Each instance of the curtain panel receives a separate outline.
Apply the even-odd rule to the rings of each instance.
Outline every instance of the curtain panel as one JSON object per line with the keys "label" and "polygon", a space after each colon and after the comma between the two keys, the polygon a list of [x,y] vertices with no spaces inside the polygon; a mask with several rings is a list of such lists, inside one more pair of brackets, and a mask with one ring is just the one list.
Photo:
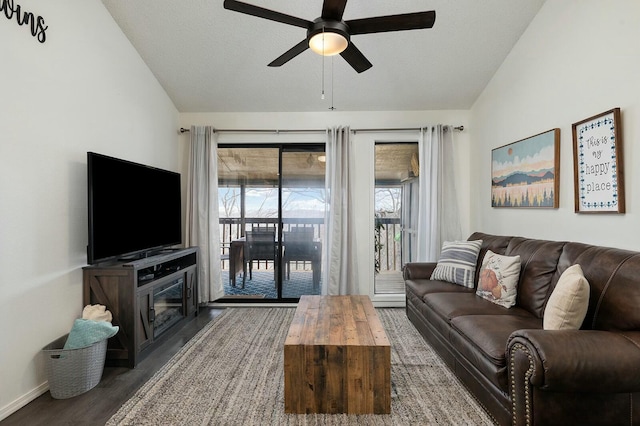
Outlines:
{"label": "curtain panel", "polygon": [[435,125],[422,128],[420,132],[419,143],[419,161],[420,165],[417,228],[417,250],[416,261],[437,261],[444,241],[460,240],[461,236],[461,230],[454,176],[453,131],[453,126]]}
{"label": "curtain panel", "polygon": [[220,238],[218,204],[217,144],[212,126],[191,126],[190,131],[189,163],[187,182],[185,247],[199,246],[198,271],[198,301],[203,304],[217,299],[224,296],[220,254]]}
{"label": "curtain panel", "polygon": [[357,277],[356,240],[355,229],[356,217],[353,199],[354,177],[352,173],[354,159],[352,155],[353,143],[349,127],[327,128],[326,153],[326,176],[327,210],[325,214],[326,236],[324,259],[326,259],[326,268],[323,268],[323,294],[336,295],[359,294]]}

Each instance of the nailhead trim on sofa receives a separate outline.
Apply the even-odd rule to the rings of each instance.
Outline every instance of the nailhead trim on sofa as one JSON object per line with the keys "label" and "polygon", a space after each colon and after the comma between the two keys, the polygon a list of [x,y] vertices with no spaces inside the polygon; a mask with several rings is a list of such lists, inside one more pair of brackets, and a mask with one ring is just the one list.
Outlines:
{"label": "nailhead trim on sofa", "polygon": [[516,380],[515,379],[515,353],[518,351],[522,351],[527,355],[529,362],[529,367],[525,373],[525,378],[524,383],[528,385],[525,386],[525,414],[527,426],[532,425],[530,387],[528,384],[533,374],[534,367],[533,358],[528,348],[520,343],[515,343],[511,350],[510,369],[511,377],[512,405],[513,425],[517,425],[516,418],[516,407],[517,395],[515,387]]}

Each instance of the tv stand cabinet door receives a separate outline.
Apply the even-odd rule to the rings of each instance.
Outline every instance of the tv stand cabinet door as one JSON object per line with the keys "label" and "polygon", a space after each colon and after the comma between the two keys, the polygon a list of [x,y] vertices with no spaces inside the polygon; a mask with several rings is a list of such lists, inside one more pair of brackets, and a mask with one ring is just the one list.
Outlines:
{"label": "tv stand cabinet door", "polygon": [[135,331],[136,335],[136,355],[138,354],[150,345],[153,341],[153,335],[155,315],[153,301],[153,289],[150,285],[147,289],[139,291],[137,295],[137,310]]}
{"label": "tv stand cabinet door", "polygon": [[188,317],[195,313],[196,316],[198,313],[198,292],[197,273],[197,269],[195,265],[185,271],[185,292],[184,296],[185,304],[185,315]]}
{"label": "tv stand cabinet door", "polygon": [[98,304],[103,305],[113,314],[112,324],[120,327],[117,335],[109,339],[107,353],[107,365],[116,366],[127,366],[131,368],[135,367],[135,319],[132,314],[137,309],[135,304],[136,290],[133,284],[134,274],[132,270],[121,268],[99,267],[86,267],[83,271],[83,306]]}

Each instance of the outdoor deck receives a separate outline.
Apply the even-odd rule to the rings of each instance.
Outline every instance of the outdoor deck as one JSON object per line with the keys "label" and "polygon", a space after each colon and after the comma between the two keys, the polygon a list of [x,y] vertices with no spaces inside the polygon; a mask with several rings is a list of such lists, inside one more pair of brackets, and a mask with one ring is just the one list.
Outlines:
{"label": "outdoor deck", "polygon": [[[254,270],[252,280],[247,279],[243,289],[239,284],[235,287],[231,286],[228,279],[228,270],[223,270],[223,275],[225,294],[226,298],[249,299],[277,299],[275,284],[273,277],[273,269],[267,270],[263,269],[258,271]],[[283,298],[298,298],[303,295],[321,295],[320,290],[321,286],[314,288],[312,280],[312,271],[301,271],[292,270],[290,280],[283,280]],[[376,294],[404,294],[404,282],[399,272],[392,272],[390,273],[381,273],[376,276],[375,291]]]}
{"label": "outdoor deck", "polygon": [[[273,269],[263,269],[258,270],[254,269],[251,281],[248,276],[243,289],[241,285],[242,279],[238,279],[235,287],[232,286],[228,278],[228,270],[223,270],[223,277],[226,298],[255,299],[276,299],[277,296],[273,272]],[[319,295],[321,286],[313,287],[312,271],[292,270],[291,275],[289,280],[283,280],[283,287],[282,298],[298,298],[303,295]]]}
{"label": "outdoor deck", "polygon": [[[246,230],[261,227],[276,227],[277,219],[267,218],[220,218],[220,226],[222,263],[225,298],[232,299],[278,299],[274,277],[272,261],[254,261],[252,279],[246,278],[244,289],[242,287],[242,273],[236,274],[236,286],[232,286],[229,276],[229,256],[232,241],[243,237]],[[374,290],[376,294],[399,294],[404,293],[404,283],[402,279],[399,241],[397,237],[401,228],[398,220],[386,218],[379,221],[381,225],[376,230],[379,243],[374,254],[379,268],[376,274]],[[311,261],[292,261],[290,265],[291,269],[290,280],[283,279],[282,294],[282,299],[296,299],[303,295],[320,295],[322,284],[314,287],[312,278]],[[315,240],[320,240],[324,232],[324,224],[322,219],[306,218],[289,218],[283,220],[282,232],[289,232],[294,227],[312,228]]]}

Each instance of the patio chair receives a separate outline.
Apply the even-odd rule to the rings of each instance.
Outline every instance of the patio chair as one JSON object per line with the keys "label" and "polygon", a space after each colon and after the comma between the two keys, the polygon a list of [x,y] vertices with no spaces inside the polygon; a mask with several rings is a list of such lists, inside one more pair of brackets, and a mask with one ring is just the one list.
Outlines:
{"label": "patio chair", "polygon": [[[286,279],[290,280],[290,263],[293,261],[307,261],[312,263],[312,269],[316,268],[320,258],[320,254],[316,245],[313,240],[314,234],[313,228],[295,227],[289,232],[283,232],[283,238],[284,250],[283,259],[283,263],[286,273]],[[318,274],[314,274],[314,285],[316,285],[315,278]]]}
{"label": "patio chair", "polygon": [[247,265],[249,270],[249,279],[252,280],[253,261],[272,261],[274,265],[274,282],[276,275],[277,257],[275,235],[275,230],[268,231],[246,231],[246,240],[244,248],[243,281],[243,289],[246,281],[247,271]]}

